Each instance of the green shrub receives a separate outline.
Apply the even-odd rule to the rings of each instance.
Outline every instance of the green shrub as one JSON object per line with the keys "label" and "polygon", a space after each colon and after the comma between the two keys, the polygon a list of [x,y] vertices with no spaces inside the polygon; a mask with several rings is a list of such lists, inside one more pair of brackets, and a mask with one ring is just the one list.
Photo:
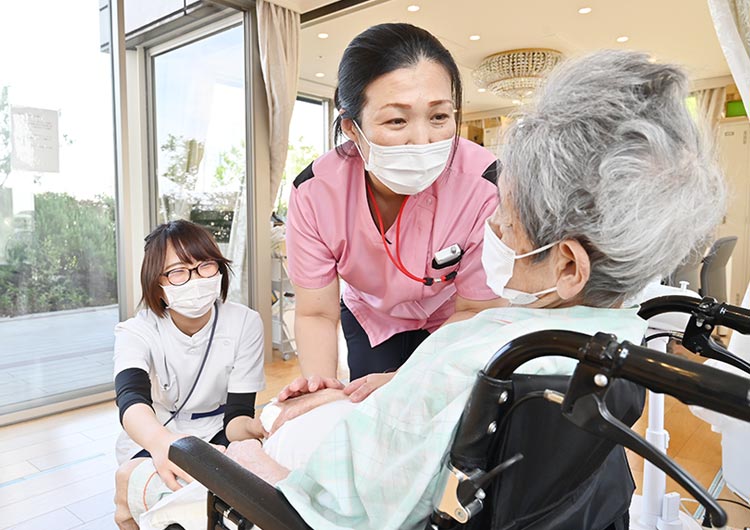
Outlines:
{"label": "green shrub", "polygon": [[16,316],[25,314],[113,304],[117,301],[114,203],[112,197],[103,197],[96,200],[78,200],[68,194],[54,193],[43,193],[35,196],[35,208],[31,216],[31,227],[19,223],[6,248],[7,265],[0,265],[0,316]]}

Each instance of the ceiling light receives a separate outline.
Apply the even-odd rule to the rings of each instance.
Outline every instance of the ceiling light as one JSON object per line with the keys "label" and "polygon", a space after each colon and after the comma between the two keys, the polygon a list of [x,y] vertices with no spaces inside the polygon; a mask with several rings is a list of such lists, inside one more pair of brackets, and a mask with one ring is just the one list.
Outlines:
{"label": "ceiling light", "polygon": [[579,15],[580,14],[588,14],[592,12],[592,8],[590,7],[583,7],[578,10]]}
{"label": "ceiling light", "polygon": [[473,76],[476,85],[480,88],[484,88],[501,97],[513,100],[524,100],[535,90],[542,85],[546,76],[562,59],[562,54],[555,50],[539,48],[528,48],[501,52],[486,57],[474,71]]}
{"label": "ceiling light", "polygon": [[514,105],[518,105],[522,104],[522,101],[518,99],[513,99],[512,102]]}
{"label": "ceiling light", "polygon": [[420,10],[420,6],[416,5],[409,5],[406,9],[410,12],[416,12]]}
{"label": "ceiling light", "polygon": [[321,39],[327,39],[329,36],[329,34],[324,32],[317,34],[317,37]]}
{"label": "ceiling light", "polygon": [[482,93],[486,92],[486,88],[480,88],[479,87],[478,92]]}
{"label": "ceiling light", "polygon": [[619,43],[624,43],[628,41],[630,37],[626,36],[621,36],[616,39],[616,41]]}
{"label": "ceiling light", "polygon": [[469,35],[469,40],[473,41],[477,41],[481,39],[481,36],[479,35],[471,35],[470,37]]}
{"label": "ceiling light", "polygon": [[324,73],[320,72],[319,72],[315,74],[315,77],[319,78],[323,78],[325,75]]}

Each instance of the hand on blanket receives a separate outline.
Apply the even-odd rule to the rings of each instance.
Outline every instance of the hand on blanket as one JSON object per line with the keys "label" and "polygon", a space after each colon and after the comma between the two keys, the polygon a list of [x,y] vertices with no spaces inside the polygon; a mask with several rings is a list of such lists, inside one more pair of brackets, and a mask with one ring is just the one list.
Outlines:
{"label": "hand on blanket", "polygon": [[278,402],[283,402],[289,399],[316,392],[327,388],[336,389],[343,389],[344,385],[336,378],[325,377],[321,377],[317,375],[306,377],[302,376],[298,377],[289,384],[278,394],[277,398]]}
{"label": "hand on blanket", "polygon": [[350,400],[355,403],[362,401],[373,392],[388,382],[394,377],[396,372],[388,373],[377,373],[364,376],[353,381],[343,388],[343,392],[348,395]]}
{"label": "hand on blanket", "polygon": [[277,402],[273,404],[282,410],[274,422],[270,432],[272,434],[286,422],[324,404],[343,399],[348,399],[341,389],[326,388],[312,393],[289,399],[283,402]]}
{"label": "hand on blanket", "polygon": [[288,476],[289,470],[279,464],[264,452],[261,444],[259,440],[252,439],[236,442],[232,442],[227,449],[226,455],[270,484],[274,485]]}

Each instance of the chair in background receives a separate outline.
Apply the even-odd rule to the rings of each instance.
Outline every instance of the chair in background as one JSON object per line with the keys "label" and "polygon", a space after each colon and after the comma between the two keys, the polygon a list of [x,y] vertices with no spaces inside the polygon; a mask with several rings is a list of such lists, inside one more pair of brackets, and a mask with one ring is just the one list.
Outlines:
{"label": "chair in background", "polygon": [[686,288],[696,292],[700,291],[701,284],[700,279],[700,272],[703,261],[703,256],[697,254],[688,261],[684,263],[673,272],[667,279],[666,284],[675,287],[681,287],[681,282],[687,282]]}
{"label": "chair in background", "polygon": [[703,259],[703,263],[700,273],[700,294],[703,296],[710,296],[720,302],[727,302],[727,284],[726,267],[729,260],[736,245],[738,237],[734,236],[728,236],[716,240],[712,246],[709,252]]}
{"label": "chair in background", "polygon": [[688,288],[697,292],[702,296],[710,296],[721,302],[727,302],[727,282],[726,267],[737,242],[737,236],[726,236],[715,241],[704,257],[697,256],[682,265],[669,276],[666,283],[671,286],[679,287],[681,282],[688,282]]}

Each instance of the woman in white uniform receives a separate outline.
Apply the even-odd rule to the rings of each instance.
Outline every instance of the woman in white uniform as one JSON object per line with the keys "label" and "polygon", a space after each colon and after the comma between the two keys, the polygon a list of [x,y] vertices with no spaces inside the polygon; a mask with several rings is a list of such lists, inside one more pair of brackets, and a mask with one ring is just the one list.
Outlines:
{"label": "woman in white uniform", "polygon": [[264,386],[263,363],[263,325],[258,314],[245,306],[226,301],[229,282],[229,261],[221,253],[211,234],[203,228],[183,219],[160,225],[146,238],[145,254],[141,270],[142,310],[134,317],[117,325],[115,331],[114,368],[118,409],[124,430],[117,442],[117,457],[120,464],[116,477],[115,520],[120,528],[137,529],[137,518],[164,495],[181,487],[190,477],[167,459],[168,447],[174,440],[189,435],[198,436],[222,449],[231,441],[262,437],[264,432],[259,420],[254,418],[255,396]]}

